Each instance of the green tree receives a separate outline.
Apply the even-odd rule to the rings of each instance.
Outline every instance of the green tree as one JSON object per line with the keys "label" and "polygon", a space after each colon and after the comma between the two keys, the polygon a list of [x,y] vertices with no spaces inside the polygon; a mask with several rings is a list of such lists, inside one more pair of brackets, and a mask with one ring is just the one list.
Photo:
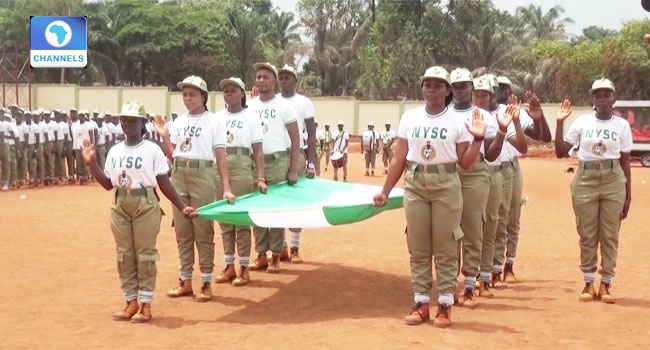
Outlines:
{"label": "green tree", "polygon": [[530,39],[537,40],[549,39],[556,40],[562,40],[567,38],[566,29],[566,25],[575,23],[570,17],[560,18],[565,11],[563,7],[559,5],[552,7],[545,14],[542,10],[541,6],[536,6],[531,4],[527,7],[521,7],[517,8],[516,13],[524,25]]}

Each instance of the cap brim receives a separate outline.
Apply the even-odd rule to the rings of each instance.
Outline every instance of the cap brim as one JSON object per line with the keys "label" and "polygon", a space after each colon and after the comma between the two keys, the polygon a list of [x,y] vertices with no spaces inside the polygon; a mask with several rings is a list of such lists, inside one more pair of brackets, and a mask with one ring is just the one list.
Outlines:
{"label": "cap brim", "polygon": [[256,73],[259,69],[266,69],[272,72],[273,72],[277,79],[278,72],[277,68],[265,63],[255,63],[253,67]]}
{"label": "cap brim", "polygon": [[190,83],[186,83],[180,82],[178,84],[177,82],[177,87],[182,90],[185,87],[191,87],[199,90],[205,92],[201,87]]}
{"label": "cap brim", "polygon": [[599,90],[607,90],[613,92],[611,93],[615,93],[615,89],[613,89],[609,87],[597,87],[599,88],[594,88],[590,89],[590,93],[592,94]]}
{"label": "cap brim", "polygon": [[451,85],[449,81],[443,78],[434,76],[421,76],[420,78],[420,82],[422,85],[424,81],[427,80],[433,79],[435,80],[439,80],[446,83],[447,85]]}
{"label": "cap brim", "polygon": [[297,79],[297,74],[290,70],[284,69],[279,69],[278,72],[278,74],[285,72],[283,73],[288,73],[292,75]]}
{"label": "cap brim", "polygon": [[220,81],[219,85],[222,90],[228,85],[234,85],[243,90],[244,88],[241,87],[238,82],[235,81],[230,79],[224,79]]}

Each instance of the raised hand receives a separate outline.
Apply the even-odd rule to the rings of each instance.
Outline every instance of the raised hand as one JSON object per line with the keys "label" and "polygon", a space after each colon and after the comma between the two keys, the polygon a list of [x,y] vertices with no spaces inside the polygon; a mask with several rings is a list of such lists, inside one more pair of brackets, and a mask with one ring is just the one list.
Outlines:
{"label": "raised hand", "polygon": [[535,120],[540,120],[543,116],[543,114],[540,101],[538,97],[534,92],[530,91],[526,91],[526,96],[529,101],[530,107],[529,112],[530,110],[530,116]]}
{"label": "raised hand", "polygon": [[167,124],[164,118],[160,115],[155,115],[153,125],[156,132],[159,136],[164,137],[168,136],[169,134],[169,130],[167,126]]}
{"label": "raised hand", "polygon": [[508,106],[505,113],[501,114],[497,117],[497,121],[499,126],[500,131],[504,133],[507,131],[507,127],[509,126],[512,121],[513,117],[512,114],[508,113],[508,108],[510,108],[510,106]]}
{"label": "raised hand", "polygon": [[469,124],[467,127],[469,132],[477,139],[483,139],[485,135],[486,131],[486,124],[484,121],[479,109],[474,107],[471,126]]}
{"label": "raised hand", "polygon": [[562,122],[568,118],[572,112],[572,104],[570,100],[569,99],[565,99],[562,103],[559,110],[558,109],[557,120],[558,122]]}
{"label": "raised hand", "polygon": [[96,152],[95,151],[95,146],[89,139],[85,139],[83,142],[82,152],[82,156],[87,163],[90,163],[95,161]]}

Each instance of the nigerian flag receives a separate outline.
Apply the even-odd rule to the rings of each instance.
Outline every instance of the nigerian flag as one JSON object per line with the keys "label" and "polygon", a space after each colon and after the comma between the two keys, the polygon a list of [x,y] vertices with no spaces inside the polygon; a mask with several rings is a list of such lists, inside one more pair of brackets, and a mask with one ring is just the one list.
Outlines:
{"label": "nigerian flag", "polygon": [[236,204],[230,204],[224,199],[202,207],[197,210],[200,216],[223,223],[245,226],[274,227],[278,228],[287,227],[311,228],[345,224],[361,221],[371,217],[383,211],[402,207],[403,189],[396,188],[392,190],[386,205],[381,208],[372,207],[372,200],[374,195],[380,192],[381,187],[368,185],[340,182],[317,178],[311,179],[304,177],[300,177],[297,185],[289,186],[286,181],[269,186],[267,194],[263,194],[258,191],[237,198]]}

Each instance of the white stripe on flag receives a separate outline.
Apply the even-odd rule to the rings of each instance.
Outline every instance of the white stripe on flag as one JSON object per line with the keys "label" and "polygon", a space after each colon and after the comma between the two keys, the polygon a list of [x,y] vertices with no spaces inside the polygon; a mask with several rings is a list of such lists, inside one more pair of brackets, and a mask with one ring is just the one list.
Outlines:
{"label": "white stripe on flag", "polygon": [[[285,211],[280,210],[259,212],[250,211],[249,216],[254,223],[260,227],[274,227],[278,228],[282,227],[293,228],[312,228],[333,226],[327,222],[321,204],[317,207],[301,209],[288,209]],[[283,220],[286,214],[290,214],[290,225],[287,220]]]}

